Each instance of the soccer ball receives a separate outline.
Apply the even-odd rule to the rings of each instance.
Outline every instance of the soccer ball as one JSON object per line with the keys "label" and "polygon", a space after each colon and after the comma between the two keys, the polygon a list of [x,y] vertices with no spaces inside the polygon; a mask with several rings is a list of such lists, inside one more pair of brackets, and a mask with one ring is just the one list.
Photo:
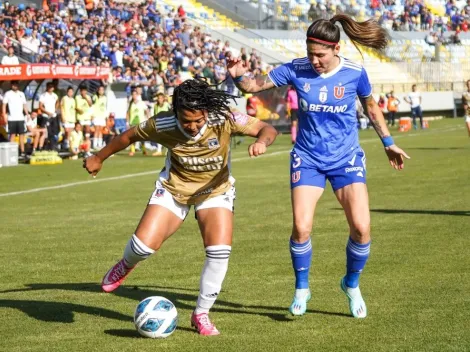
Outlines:
{"label": "soccer ball", "polygon": [[134,323],[139,334],[145,337],[156,338],[165,338],[172,334],[176,328],[178,320],[177,315],[177,311],[173,303],[164,297],[157,296],[153,296],[144,299],[137,305],[134,316]]}

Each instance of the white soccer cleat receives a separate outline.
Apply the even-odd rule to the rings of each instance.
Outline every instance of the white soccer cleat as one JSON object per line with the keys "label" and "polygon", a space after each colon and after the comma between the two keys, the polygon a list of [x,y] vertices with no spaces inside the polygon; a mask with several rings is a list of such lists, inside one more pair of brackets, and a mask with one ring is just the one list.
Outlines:
{"label": "white soccer cleat", "polygon": [[361,290],[360,292],[359,286],[356,288],[351,288],[346,286],[344,278],[342,278],[340,285],[342,290],[346,295],[348,299],[349,303],[350,312],[354,318],[365,318],[367,315],[367,308],[365,302],[362,297]]}
{"label": "white soccer cleat", "polygon": [[[299,316],[304,315],[307,309],[307,303],[311,298],[311,294],[309,289],[305,289],[307,290],[296,290],[293,301],[290,307],[289,308],[290,313],[295,316]],[[305,291],[300,294],[299,295],[297,291]]]}

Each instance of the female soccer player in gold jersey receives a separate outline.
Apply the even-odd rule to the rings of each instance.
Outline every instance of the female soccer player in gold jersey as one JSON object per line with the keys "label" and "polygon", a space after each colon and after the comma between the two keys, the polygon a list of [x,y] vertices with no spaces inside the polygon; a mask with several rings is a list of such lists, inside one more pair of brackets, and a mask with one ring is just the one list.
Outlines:
{"label": "female soccer player in gold jersey", "polygon": [[202,80],[186,80],[175,89],[173,97],[173,111],[161,113],[143,122],[120,135],[95,155],[84,160],[84,167],[90,174],[95,175],[99,172],[104,161],[110,156],[136,142],[150,141],[159,143],[168,149],[167,158],[146,209],[135,232],[125,248],[123,258],[109,270],[102,280],[103,291],[110,292],[116,289],[139,262],[143,261],[160,248],[163,242],[178,230],[185,219],[191,206],[194,206],[206,253],[206,258],[200,282],[200,290],[196,308],[191,317],[191,322],[201,335],[218,335],[219,332],[209,318],[208,313],[220,292],[227,269],[231,250],[233,219],[233,205],[235,197],[234,181],[230,169],[230,139],[232,134],[241,134],[258,138],[248,148],[249,156],[255,157],[265,153],[268,146],[274,142],[277,132],[272,126],[242,113],[231,113],[228,102],[234,97],[224,92],[215,89]]}

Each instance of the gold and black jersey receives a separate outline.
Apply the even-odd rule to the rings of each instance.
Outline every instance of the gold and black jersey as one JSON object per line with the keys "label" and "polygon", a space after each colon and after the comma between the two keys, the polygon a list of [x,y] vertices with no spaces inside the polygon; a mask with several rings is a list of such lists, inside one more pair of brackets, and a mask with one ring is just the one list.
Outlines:
{"label": "gold and black jersey", "polygon": [[161,171],[159,180],[178,202],[191,205],[199,203],[206,199],[222,194],[228,190],[232,183],[230,168],[230,140],[232,133],[246,134],[258,120],[252,117],[237,112],[226,118],[210,115],[207,122],[196,136],[192,137],[184,131],[173,112],[163,112],[143,122],[136,127],[136,132],[138,136],[145,140],[156,142],[169,149],[164,167]]}

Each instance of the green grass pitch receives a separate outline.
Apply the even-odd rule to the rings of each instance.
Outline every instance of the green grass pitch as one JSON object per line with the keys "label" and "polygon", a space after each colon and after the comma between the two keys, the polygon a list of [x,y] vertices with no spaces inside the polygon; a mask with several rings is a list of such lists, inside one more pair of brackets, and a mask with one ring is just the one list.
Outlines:
{"label": "green grass pitch", "polygon": [[[432,122],[429,130],[404,133],[394,132],[397,142],[412,158],[401,173],[389,166],[378,138],[373,131],[360,131],[360,139],[366,152],[373,238],[370,259],[361,280],[361,288],[368,306],[369,316],[362,321],[349,317],[346,299],[338,285],[345,268],[345,249],[349,228],[329,185],[317,208],[313,238],[314,255],[311,273],[312,298],[306,316],[293,318],[287,312],[293,293],[293,275],[288,247],[291,224],[289,185],[289,136],[281,136],[264,157],[252,161],[246,156],[247,140],[233,151],[233,173],[236,179],[237,193],[233,250],[224,287],[211,315],[221,333],[218,337],[200,337],[190,327],[189,318],[197,297],[199,276],[204,259],[202,243],[192,212],[179,232],[167,241],[159,252],[138,267],[114,294],[101,293],[99,284],[105,272],[118,260],[146,205],[164,158],[119,155],[109,160],[97,179],[93,180],[83,171],[81,161],[68,161],[56,166],[24,166],[0,169],[1,230],[0,235],[0,351],[16,352],[39,351],[372,351],[470,351],[470,141],[461,118]],[[179,328],[166,340],[141,339],[134,328],[132,315],[139,300],[152,295],[166,296],[176,304],[179,314]],[[26,193],[21,192],[38,188],[43,190]]]}

